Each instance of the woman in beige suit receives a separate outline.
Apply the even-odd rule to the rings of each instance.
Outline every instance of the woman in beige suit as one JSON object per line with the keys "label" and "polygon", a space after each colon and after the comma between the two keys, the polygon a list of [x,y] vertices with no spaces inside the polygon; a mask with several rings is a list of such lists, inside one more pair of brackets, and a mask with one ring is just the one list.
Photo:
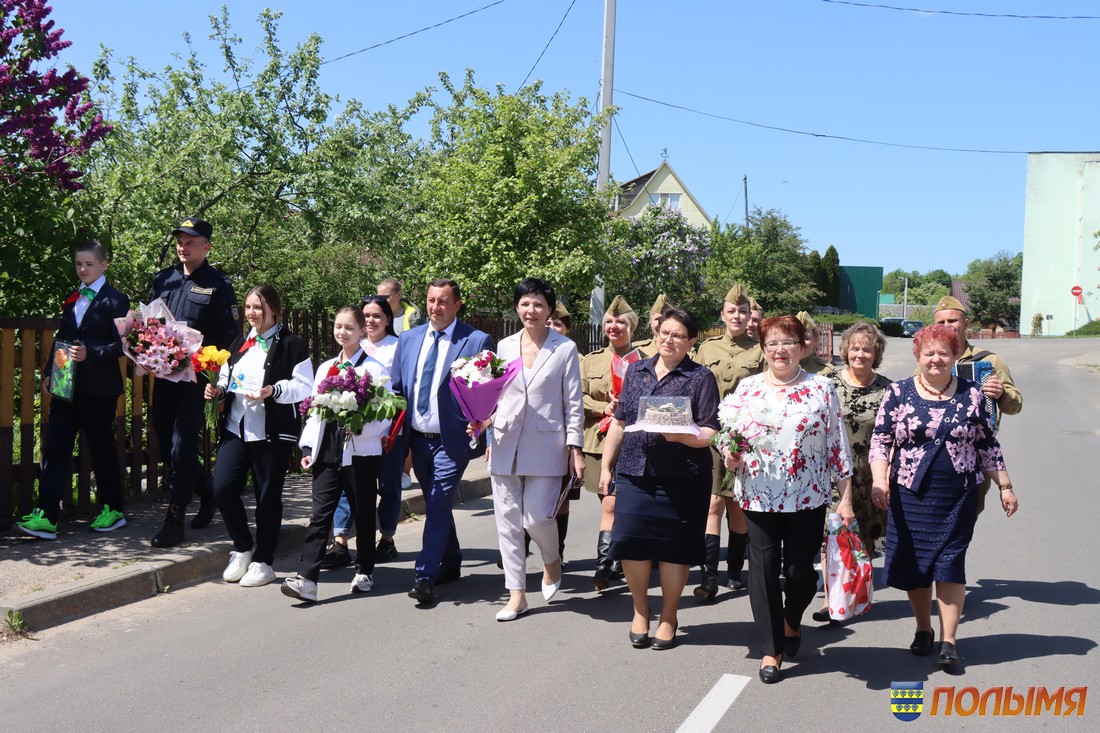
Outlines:
{"label": "woman in beige suit", "polygon": [[525,529],[541,552],[544,567],[542,587],[543,597],[549,601],[560,587],[561,569],[555,513],[564,475],[571,474],[584,478],[584,462],[582,453],[584,410],[576,343],[548,328],[547,321],[557,302],[551,284],[535,278],[524,278],[514,290],[514,304],[524,329],[498,343],[498,355],[506,361],[522,359],[523,369],[504,391],[492,421],[489,464],[501,556],[510,601],[496,616],[498,621],[511,621],[528,611],[526,596],[526,553],[524,547]]}

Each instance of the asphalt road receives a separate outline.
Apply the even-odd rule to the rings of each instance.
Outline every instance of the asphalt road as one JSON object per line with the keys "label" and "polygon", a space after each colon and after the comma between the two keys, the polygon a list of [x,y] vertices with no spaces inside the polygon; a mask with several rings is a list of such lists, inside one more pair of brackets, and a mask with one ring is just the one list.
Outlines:
{"label": "asphalt road", "polygon": [[[532,613],[512,623],[494,622],[504,596],[490,501],[472,501],[457,510],[460,537],[465,547],[464,580],[439,589],[440,603],[432,609],[417,608],[407,596],[419,526],[405,524],[397,536],[402,562],[378,567],[375,592],[357,597],[346,593],[352,569],[322,574],[321,603],[307,608],[283,597],[275,585],[253,590],[209,582],[40,633],[37,640],[0,645],[0,728],[6,731],[258,731],[355,729],[373,731],[686,731],[873,730],[903,725],[890,712],[891,681],[923,681],[926,695],[924,712],[916,725],[973,730],[1100,730],[1100,699],[1093,699],[1081,716],[930,716],[933,688],[974,689],[1089,686],[1100,696],[1100,663],[1097,651],[1100,586],[1095,525],[1100,515],[1100,485],[1094,465],[1100,450],[1100,371],[1075,365],[1076,356],[1100,349],[1098,341],[1045,340],[985,343],[1006,358],[1025,396],[1024,412],[1003,422],[1001,436],[1022,509],[1010,520],[994,506],[980,518],[968,559],[968,598],[958,644],[967,664],[956,676],[906,652],[914,628],[903,592],[880,588],[870,614],[839,628],[818,628],[807,618],[801,651],[778,686],[761,685],[747,594],[723,591],[711,606],[684,599],[678,647],[670,651],[632,650],[627,641],[631,605],[624,586],[599,596],[591,590],[598,503],[587,494],[574,506],[563,591],[548,607],[538,594],[539,562],[529,563]],[[891,338],[883,371],[895,379],[912,373],[910,342]],[[293,571],[290,560],[276,567],[281,577]]]}

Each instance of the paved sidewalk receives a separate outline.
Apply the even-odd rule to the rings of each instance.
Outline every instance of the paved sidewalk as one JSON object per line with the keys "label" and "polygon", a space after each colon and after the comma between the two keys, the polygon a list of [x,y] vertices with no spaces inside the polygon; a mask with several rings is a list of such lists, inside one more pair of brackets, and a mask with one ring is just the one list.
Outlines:
{"label": "paved sidewalk", "polygon": [[[231,547],[219,514],[205,530],[191,530],[189,523],[198,502],[194,501],[187,518],[185,543],[169,550],[155,550],[148,542],[163,523],[164,505],[158,502],[140,502],[127,508],[127,526],[109,534],[89,531],[90,516],[61,522],[57,540],[45,541],[27,537],[14,528],[0,537],[0,618],[12,609],[21,612],[31,630],[40,630],[156,595],[167,590],[220,578]],[[308,474],[289,475],[284,490],[284,516],[275,569],[286,572],[297,559],[311,510],[311,488]],[[491,494],[486,464],[478,459],[470,463],[461,486],[462,498],[470,499]],[[418,483],[403,493],[406,516],[423,514],[424,504]],[[246,505],[251,518],[253,510],[250,490],[246,490]],[[398,531],[398,542],[403,531],[420,531],[413,527]]]}

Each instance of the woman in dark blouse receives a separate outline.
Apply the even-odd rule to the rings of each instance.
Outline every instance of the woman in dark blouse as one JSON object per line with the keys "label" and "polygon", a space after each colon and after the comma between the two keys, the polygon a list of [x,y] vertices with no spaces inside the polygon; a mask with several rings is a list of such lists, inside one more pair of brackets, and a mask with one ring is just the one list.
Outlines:
{"label": "woman in dark blouse", "polygon": [[[671,308],[664,311],[656,331],[657,355],[629,366],[619,400],[604,446],[600,482],[601,491],[611,484],[614,466],[617,497],[610,558],[620,560],[633,598],[634,612],[629,639],[636,648],[668,649],[674,645],[679,602],[691,567],[702,562],[705,552],[704,534],[709,503],[712,463],[709,440],[717,430],[718,387],[712,372],[687,356],[698,337],[698,322],[689,312]],[[652,396],[688,396],[698,434],[624,431],[639,420],[640,398]],[[649,582],[653,562],[657,562],[663,602],[658,628],[650,640]]]}

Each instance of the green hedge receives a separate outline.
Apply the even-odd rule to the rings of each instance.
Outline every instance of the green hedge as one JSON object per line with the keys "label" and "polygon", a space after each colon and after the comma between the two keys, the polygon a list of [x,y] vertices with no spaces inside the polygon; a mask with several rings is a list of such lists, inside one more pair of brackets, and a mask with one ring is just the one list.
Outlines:
{"label": "green hedge", "polygon": [[828,323],[833,325],[834,333],[839,333],[857,323],[866,322],[878,325],[878,320],[865,317],[859,314],[849,314],[835,315],[814,313],[813,317],[816,323]]}

